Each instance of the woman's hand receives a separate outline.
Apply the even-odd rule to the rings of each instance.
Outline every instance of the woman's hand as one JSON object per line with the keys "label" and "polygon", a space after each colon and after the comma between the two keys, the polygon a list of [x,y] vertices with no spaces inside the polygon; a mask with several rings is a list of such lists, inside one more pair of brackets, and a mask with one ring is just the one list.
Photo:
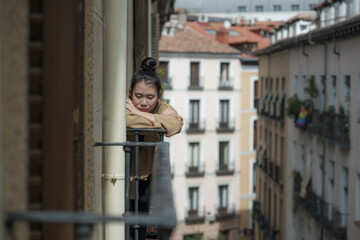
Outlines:
{"label": "woman's hand", "polygon": [[142,112],[136,108],[133,104],[131,100],[132,99],[127,98],[126,101],[126,109],[130,111],[132,113],[139,116],[139,114]]}

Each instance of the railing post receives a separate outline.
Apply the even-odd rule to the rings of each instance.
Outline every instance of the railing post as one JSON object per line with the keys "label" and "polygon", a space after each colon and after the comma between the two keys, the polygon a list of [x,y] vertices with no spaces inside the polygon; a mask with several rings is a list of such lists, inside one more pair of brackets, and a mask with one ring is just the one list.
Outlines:
{"label": "railing post", "polygon": [[[125,153],[125,197],[125,214],[124,212],[123,216],[126,217],[131,215],[130,210],[130,166],[130,159],[131,147],[127,146],[124,146],[123,149]],[[130,239],[130,228],[129,224],[126,224],[125,227],[125,239],[128,240]]]}
{"label": "railing post", "polygon": [[[138,170],[139,164],[138,165],[139,158],[139,146],[136,146],[135,149],[135,174],[134,178],[135,182],[135,215],[137,216],[139,212],[139,179],[140,179]],[[133,225],[133,226],[135,233],[135,240],[138,240],[139,238],[139,230],[140,226],[137,224]],[[135,142],[139,142],[139,131],[134,131],[135,137]]]}

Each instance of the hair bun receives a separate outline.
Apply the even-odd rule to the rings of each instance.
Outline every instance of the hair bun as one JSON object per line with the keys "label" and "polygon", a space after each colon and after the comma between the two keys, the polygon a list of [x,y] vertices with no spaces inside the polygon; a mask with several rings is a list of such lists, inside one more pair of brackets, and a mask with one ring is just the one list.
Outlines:
{"label": "hair bun", "polygon": [[142,70],[150,71],[154,71],[155,73],[156,67],[156,61],[155,59],[151,57],[149,57],[145,58],[142,62],[141,67]]}

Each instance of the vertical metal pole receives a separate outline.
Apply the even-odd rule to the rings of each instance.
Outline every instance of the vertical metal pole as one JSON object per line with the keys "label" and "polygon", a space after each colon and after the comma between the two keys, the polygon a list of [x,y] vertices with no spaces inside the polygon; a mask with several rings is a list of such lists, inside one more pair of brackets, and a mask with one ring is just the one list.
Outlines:
{"label": "vertical metal pole", "polygon": [[163,132],[159,132],[160,141],[163,142],[164,140],[164,133]]}
{"label": "vertical metal pole", "polygon": [[[124,217],[131,215],[130,210],[130,166],[130,159],[131,147],[127,146],[124,146],[125,156],[125,210]],[[125,239],[128,240],[130,239],[130,228],[129,224],[125,224]]]}
{"label": "vertical metal pole", "polygon": [[[136,146],[135,149],[135,174],[134,178],[135,182],[135,214],[137,217],[139,210],[139,205],[138,207],[139,201],[138,203],[139,197],[139,176],[138,167],[139,150],[139,146]],[[139,236],[139,225],[137,224],[136,223],[133,227],[135,231],[135,240],[138,240]],[[139,131],[135,131],[135,142],[139,142]]]}

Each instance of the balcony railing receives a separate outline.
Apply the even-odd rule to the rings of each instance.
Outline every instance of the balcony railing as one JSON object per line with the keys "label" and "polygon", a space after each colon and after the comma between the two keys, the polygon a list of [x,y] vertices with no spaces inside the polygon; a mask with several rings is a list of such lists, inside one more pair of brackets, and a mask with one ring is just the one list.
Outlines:
{"label": "balcony railing", "polygon": [[185,219],[186,224],[194,224],[203,223],[205,220],[205,208],[195,208],[197,209],[186,210]]}
{"label": "balcony railing", "polygon": [[219,78],[219,85],[218,89],[221,90],[232,90],[233,88],[233,78],[231,77],[228,78],[230,79],[225,79]]}
{"label": "balcony railing", "polygon": [[232,160],[230,160],[225,163],[218,160],[218,162],[216,166],[216,175],[219,176],[230,175],[234,174],[234,161]]}
{"label": "balcony railing", "polygon": [[350,146],[350,133],[349,116],[341,114],[325,112],[320,112],[318,109],[314,109],[309,112],[305,125],[300,127],[295,122],[295,126],[301,129],[319,137],[325,140],[336,144],[342,147],[349,148]]}
{"label": "balcony railing", "polygon": [[221,220],[225,219],[234,218],[235,216],[235,211],[234,204],[228,204],[227,206],[223,207],[218,206],[216,209],[217,209],[217,211],[216,216],[215,216],[217,220]]}
{"label": "balcony railing", "polygon": [[204,133],[205,131],[205,120],[198,121],[188,120],[187,123],[187,133]]}
{"label": "balcony railing", "polygon": [[[130,233],[129,229],[130,225],[135,227],[135,231],[138,231],[138,227],[151,225],[156,226],[162,230],[157,233],[161,234],[161,239],[168,239],[172,230],[176,225],[176,216],[173,202],[170,170],[169,151],[169,144],[165,142],[129,142],[107,143],[96,143],[96,146],[111,147],[115,146],[117,147],[122,146],[125,152],[125,196],[123,196],[125,201],[125,213],[120,216],[99,215],[82,212],[41,211],[23,212],[10,212],[6,213],[6,220],[9,231],[13,231],[12,227],[14,222],[43,223],[49,223],[58,224],[67,223],[74,224],[76,237],[77,239],[86,240],[91,239],[90,236],[92,231],[96,225],[120,222],[126,223],[125,232],[125,239],[130,239]],[[138,212],[130,212],[130,201],[129,197],[130,177],[130,155],[133,150],[138,151],[139,147],[155,147],[155,155],[152,176],[151,200],[152,206],[152,210],[151,214]],[[135,132],[135,135],[139,135],[140,131],[149,131],[158,132],[160,136],[160,141],[163,141],[163,136],[166,131],[163,129],[127,129]],[[139,199],[135,199],[136,205]],[[137,179],[135,175],[134,179]],[[123,236],[119,236],[121,239]]]}
{"label": "balcony railing", "polygon": [[161,79],[161,81],[162,85],[165,90],[171,90],[173,88],[172,83],[172,77],[165,77]]}
{"label": "balcony railing", "polygon": [[276,240],[277,234],[279,234],[279,229],[274,228],[276,227],[271,227],[271,224],[269,220],[261,210],[260,203],[259,201],[254,201],[253,204],[253,216],[254,220],[258,223],[259,227],[263,232],[266,237],[266,239],[272,240]]}
{"label": "balcony railing", "polygon": [[261,98],[261,109],[258,108],[258,114],[268,119],[278,122],[282,122],[284,121],[285,111],[285,98],[281,96],[274,99],[273,98],[277,96],[272,96],[272,94],[268,94],[268,95]]}
{"label": "balcony railing", "polygon": [[187,164],[186,169],[186,177],[203,177],[205,172],[204,169],[204,162],[202,162],[195,165],[193,164]]}
{"label": "balcony railing", "polygon": [[306,196],[305,198],[300,197],[299,193],[301,189],[301,179],[294,180],[294,199],[297,199],[295,204],[299,204],[303,209],[329,232],[337,240],[347,240],[347,232],[346,228],[347,224],[347,214],[343,213],[339,211],[330,204],[320,197],[312,190],[310,186],[307,187]]}
{"label": "balcony railing", "polygon": [[216,130],[218,133],[227,132],[234,132],[235,126],[235,119],[233,118],[231,119],[225,120],[221,120],[217,119],[216,121],[217,123]]}
{"label": "balcony railing", "polygon": [[204,80],[203,82],[204,77],[200,77],[197,79],[190,77],[189,78],[189,83],[188,90],[203,90],[203,84]]}
{"label": "balcony railing", "polygon": [[262,165],[258,165],[259,168],[268,176],[279,186],[282,187],[283,185],[282,180],[281,182],[280,168],[281,170],[280,166],[275,163],[267,158],[265,155],[263,158]]}

